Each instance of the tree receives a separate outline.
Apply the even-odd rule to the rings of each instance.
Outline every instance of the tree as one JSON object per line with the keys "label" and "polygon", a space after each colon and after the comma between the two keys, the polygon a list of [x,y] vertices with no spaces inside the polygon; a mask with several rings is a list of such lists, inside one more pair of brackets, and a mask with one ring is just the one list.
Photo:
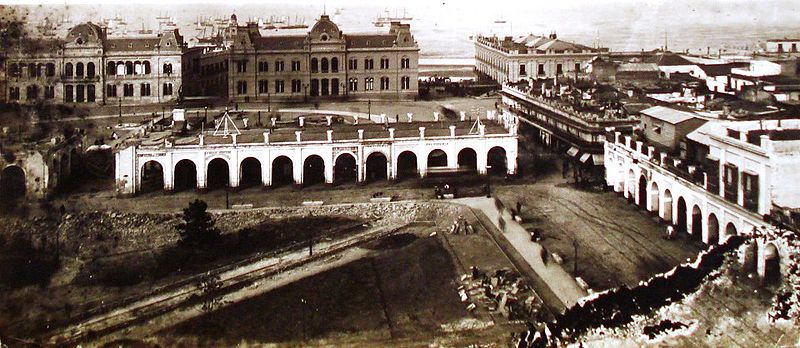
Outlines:
{"label": "tree", "polygon": [[197,199],[190,203],[188,207],[183,210],[183,218],[184,222],[177,225],[176,228],[180,236],[181,243],[193,246],[205,246],[211,244],[219,239],[219,232],[214,226],[215,222],[207,211],[207,203],[201,200]]}

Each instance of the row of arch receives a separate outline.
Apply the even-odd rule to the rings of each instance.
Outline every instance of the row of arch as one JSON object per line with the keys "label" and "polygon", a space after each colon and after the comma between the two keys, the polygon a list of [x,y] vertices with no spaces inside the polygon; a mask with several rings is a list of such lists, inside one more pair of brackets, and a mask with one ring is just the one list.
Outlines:
{"label": "row of arch", "polygon": [[11,63],[8,68],[8,72],[11,77],[18,77],[22,75],[23,69],[27,68],[29,78],[30,77],[37,77],[44,76],[51,77],[55,76],[55,63],[28,63],[27,65],[24,63]]}
{"label": "row of arch", "polygon": [[[675,200],[670,188],[661,189],[655,180],[649,182],[644,175],[639,175],[635,191],[633,185],[629,185],[629,199],[636,202],[642,208],[657,215],[662,221],[674,225],[679,233],[687,235],[690,239],[710,245],[714,245],[724,242],[726,239],[741,234],[736,225],[731,221],[722,226],[716,213],[712,212],[704,214],[700,205],[696,203],[688,203],[684,197],[680,196]],[[773,243],[767,243],[763,248],[764,267],[763,272],[765,280],[774,280],[780,277],[780,261],[778,249]],[[755,243],[751,243],[745,246],[744,259],[758,260],[758,247],[750,245]],[[749,271],[757,271],[754,267],[755,262],[744,262],[745,268]],[[632,183],[635,177],[633,170],[628,171],[628,180]],[[677,210],[673,215],[673,208]],[[704,226],[706,234],[704,238]]]}
{"label": "row of arch", "polygon": [[[271,170],[271,186],[276,187],[294,183],[295,163],[290,157],[281,155],[273,159],[271,165],[268,169],[263,166],[260,160],[254,157],[246,157],[239,163],[238,187],[250,187],[262,184],[262,170]],[[333,171],[333,184],[341,184],[358,181],[358,164],[355,156],[348,152],[343,152],[334,158]],[[211,190],[226,188],[230,185],[230,164],[224,158],[215,158],[208,162],[206,169],[206,189]],[[184,159],[177,162],[173,169],[174,191],[182,191],[198,187],[197,165],[192,160]],[[141,181],[140,193],[165,189],[164,169],[160,163],[153,159],[144,163],[141,168]],[[325,182],[325,162],[320,155],[310,155],[303,160],[301,173],[303,186],[312,186]],[[389,179],[389,159],[381,152],[373,152],[367,156],[365,163],[365,181],[370,182]],[[403,151],[397,157],[397,181],[417,177],[419,172],[417,155],[411,151]],[[491,173],[498,175],[506,174],[507,166],[505,150],[501,147],[494,147],[488,152],[487,161],[492,168]],[[477,154],[472,148],[464,148],[457,155],[458,167],[467,172],[477,172],[478,165]],[[448,167],[447,153],[440,149],[429,151],[426,164],[428,168]]]}
{"label": "row of arch", "polygon": [[320,72],[324,73],[331,72],[335,73],[339,71],[339,61],[337,57],[330,58],[330,66],[328,58],[324,58],[318,59],[313,57],[310,62],[310,69],[312,73]]}

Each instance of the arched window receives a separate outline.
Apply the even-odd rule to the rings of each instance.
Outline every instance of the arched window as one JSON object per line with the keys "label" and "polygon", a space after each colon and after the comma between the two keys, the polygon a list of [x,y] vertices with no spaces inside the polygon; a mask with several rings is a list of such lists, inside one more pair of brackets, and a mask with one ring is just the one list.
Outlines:
{"label": "arched window", "polygon": [[93,78],[95,75],[95,65],[93,62],[89,62],[86,67],[87,71],[86,75],[88,76],[86,77]]}
{"label": "arched window", "polygon": [[331,60],[331,71],[335,73],[338,72],[339,66],[339,62],[337,57],[333,57]]}
{"label": "arched window", "polygon": [[311,71],[314,72],[318,72],[319,68],[318,66],[318,62],[317,58],[312,58],[311,61]]}
{"label": "arched window", "polygon": [[151,66],[149,61],[144,61],[143,65],[144,69],[144,74],[150,74],[151,72]]}
{"label": "arched window", "polygon": [[72,63],[66,63],[64,69],[64,76],[70,77],[73,76],[73,67]]}
{"label": "arched window", "polygon": [[76,63],[75,68],[75,75],[79,77],[80,77],[84,75],[84,67],[83,63],[79,62],[80,63]]}
{"label": "arched window", "polygon": [[125,75],[125,65],[122,61],[116,63],[116,75],[120,76]]}
{"label": "arched window", "polygon": [[47,63],[46,68],[46,76],[50,77],[55,76],[55,64],[53,63]]}
{"label": "arched window", "polygon": [[107,65],[106,70],[106,74],[109,76],[114,75],[116,72],[116,63],[114,62],[108,62]]}
{"label": "arched window", "polygon": [[142,64],[140,61],[136,61],[135,63],[134,61],[134,74],[137,75],[141,75],[144,73]]}
{"label": "arched window", "polygon": [[134,67],[132,62],[130,61],[126,61],[125,64],[125,74],[128,75],[133,75],[134,73]]}
{"label": "arched window", "polygon": [[322,58],[321,61],[321,70],[323,73],[327,73],[328,71],[329,66],[328,65],[328,59],[326,58]]}
{"label": "arched window", "polygon": [[165,63],[163,66],[163,73],[167,75],[170,75],[172,72],[172,64],[170,63]]}

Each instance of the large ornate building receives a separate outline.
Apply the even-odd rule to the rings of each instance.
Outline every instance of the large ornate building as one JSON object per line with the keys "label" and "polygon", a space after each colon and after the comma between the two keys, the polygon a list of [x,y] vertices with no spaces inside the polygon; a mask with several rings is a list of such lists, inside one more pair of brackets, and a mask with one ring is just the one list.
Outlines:
{"label": "large ornate building", "polygon": [[608,48],[594,48],[557,39],[556,33],[548,36],[527,35],[515,39],[511,37],[499,38],[495,36],[477,36],[475,43],[475,49],[476,69],[501,84],[507,82],[515,83],[523,79],[529,79],[552,78],[559,75],[566,75],[581,74],[585,72],[585,67],[594,57],[608,52]]}
{"label": "large ornate building", "polygon": [[368,34],[344,34],[327,15],[322,15],[310,31],[303,35],[262,35],[256,23],[240,26],[233,14],[230,26],[225,30],[222,46],[210,49],[200,57],[202,87],[198,94],[206,96],[217,96],[234,101],[304,100],[310,98],[341,98],[345,97],[395,99],[415,98],[418,93],[418,64],[419,48],[412,35],[408,24],[392,23],[388,33]]}
{"label": "large ornate building", "polygon": [[69,30],[65,40],[48,42],[33,51],[6,47],[6,59],[7,85],[4,90],[7,101],[25,104],[32,104],[40,101],[70,104],[99,104],[124,105],[168,102],[177,99],[181,90],[182,78],[182,56],[186,46],[177,30],[167,31],[156,35],[126,38],[109,38],[100,26],[90,22],[77,25]]}

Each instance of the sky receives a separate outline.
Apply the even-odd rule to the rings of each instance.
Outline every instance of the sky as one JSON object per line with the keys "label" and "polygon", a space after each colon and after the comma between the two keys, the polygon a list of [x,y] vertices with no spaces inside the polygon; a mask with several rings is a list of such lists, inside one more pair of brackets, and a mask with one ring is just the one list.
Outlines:
{"label": "sky", "polygon": [[[385,10],[400,14],[405,10],[414,17],[412,27],[424,55],[468,56],[472,47],[469,37],[477,34],[500,35],[548,34],[555,31],[560,38],[592,46],[597,42],[614,50],[635,50],[660,48],[664,43],[666,34],[670,49],[700,51],[723,49],[753,49],[759,42],[770,38],[800,35],[800,0],[712,0],[708,1],[686,0],[560,0],[556,1],[470,0],[455,1],[443,0],[406,0],[402,1],[362,0],[317,1],[237,0],[230,1],[138,0],[134,1],[113,0],[102,2],[102,6],[94,6],[92,11],[77,11],[85,14],[84,18],[72,18],[76,20],[85,20],[122,15],[131,22],[142,22],[163,13],[178,17],[179,21],[190,22],[202,15],[227,16],[234,11],[239,17],[254,16],[268,17],[270,14],[300,16],[313,25],[313,20],[326,9],[329,14],[338,8],[342,9],[340,18],[334,18],[345,32],[375,31],[370,22]],[[0,0],[4,4],[51,4],[52,8],[95,3],[90,1],[58,1]],[[191,28],[186,28],[184,35],[194,35]]]}

